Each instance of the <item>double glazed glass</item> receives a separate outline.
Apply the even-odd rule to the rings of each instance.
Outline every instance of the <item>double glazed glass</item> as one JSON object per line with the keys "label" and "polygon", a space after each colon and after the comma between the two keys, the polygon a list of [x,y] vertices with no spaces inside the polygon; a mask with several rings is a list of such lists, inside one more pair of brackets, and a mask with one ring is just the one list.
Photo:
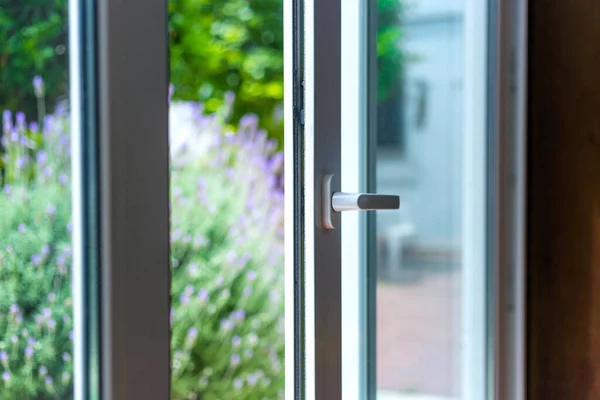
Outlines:
{"label": "double glazed glass", "polygon": [[401,195],[402,205],[399,213],[379,212],[368,235],[373,236],[367,251],[371,253],[365,266],[369,270],[373,295],[370,310],[377,316],[369,322],[376,341],[376,382],[380,398],[408,398],[426,395],[438,398],[484,398],[486,383],[486,186],[488,125],[487,120],[487,8],[485,2],[461,1],[420,1],[377,10],[376,26],[369,29],[377,46],[377,68],[372,82],[372,126],[362,134],[371,137],[368,159],[363,168],[371,171],[367,182],[379,191]]}

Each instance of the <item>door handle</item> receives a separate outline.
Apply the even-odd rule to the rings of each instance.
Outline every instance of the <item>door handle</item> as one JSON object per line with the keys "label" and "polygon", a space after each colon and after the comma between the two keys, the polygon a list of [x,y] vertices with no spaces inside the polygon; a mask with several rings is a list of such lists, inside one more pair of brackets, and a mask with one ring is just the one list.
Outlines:
{"label": "door handle", "polygon": [[400,201],[399,196],[393,195],[372,194],[360,193],[347,193],[335,192],[332,197],[331,204],[332,209],[337,212],[346,211],[377,210],[392,210],[399,209]]}
{"label": "door handle", "polygon": [[332,212],[373,210],[395,210],[400,208],[400,200],[399,196],[393,195],[374,194],[362,193],[355,193],[333,192],[331,188],[331,182],[334,175],[328,174],[323,177],[322,186],[322,224],[324,229],[335,229],[332,218]]}

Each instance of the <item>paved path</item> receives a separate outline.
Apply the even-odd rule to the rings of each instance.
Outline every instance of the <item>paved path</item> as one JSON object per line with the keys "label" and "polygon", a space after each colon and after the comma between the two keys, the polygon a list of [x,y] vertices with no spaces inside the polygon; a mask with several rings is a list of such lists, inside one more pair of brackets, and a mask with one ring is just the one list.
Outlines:
{"label": "paved path", "polygon": [[416,281],[402,284],[382,283],[378,284],[377,347],[378,369],[377,374],[378,388],[396,392],[426,394],[435,396],[458,397],[460,382],[460,281],[460,272],[427,272]]}

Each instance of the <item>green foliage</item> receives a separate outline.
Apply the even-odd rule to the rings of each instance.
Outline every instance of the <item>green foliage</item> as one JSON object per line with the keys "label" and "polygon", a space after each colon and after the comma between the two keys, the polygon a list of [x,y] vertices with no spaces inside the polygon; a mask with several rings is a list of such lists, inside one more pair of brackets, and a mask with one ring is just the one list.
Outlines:
{"label": "green foliage", "polygon": [[263,0],[259,1],[237,0],[220,1],[206,0],[169,0],[169,29],[171,49],[171,80],[177,89],[174,100],[204,101],[206,113],[212,113],[222,106],[222,100],[227,92],[235,93],[236,99],[233,112],[234,121],[249,112],[259,115],[264,127],[269,131],[272,137],[281,138],[283,121],[276,108],[283,100],[283,2],[279,0]]}
{"label": "green foliage", "polygon": [[30,115],[35,115],[37,108],[34,92],[22,88],[30,88],[32,79],[36,74],[45,78],[47,91],[58,97],[48,98],[50,106],[54,106],[58,98],[67,95],[68,75],[68,55],[66,51],[68,42],[67,0],[26,0],[0,0],[0,107],[15,110],[21,110]]}

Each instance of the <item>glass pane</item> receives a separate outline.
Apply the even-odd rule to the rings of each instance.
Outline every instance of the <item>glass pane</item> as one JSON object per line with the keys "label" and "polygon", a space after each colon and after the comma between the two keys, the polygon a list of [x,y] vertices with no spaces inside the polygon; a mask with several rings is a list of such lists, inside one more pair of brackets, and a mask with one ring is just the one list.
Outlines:
{"label": "glass pane", "polygon": [[471,108],[474,96],[485,92],[485,40],[474,39],[465,33],[469,29],[476,31],[477,38],[486,38],[485,8],[470,1],[419,0],[409,1],[378,1],[376,26],[370,26],[370,35],[376,35],[377,57],[376,79],[371,82],[372,99],[376,129],[370,130],[371,142],[371,189],[379,193],[399,194],[401,198],[400,211],[377,211],[376,216],[375,240],[370,248],[371,260],[375,260],[376,319],[374,329],[376,337],[376,383],[380,399],[419,399],[426,395],[436,399],[465,398],[484,398],[484,289],[485,275],[484,250],[485,214],[481,212],[478,219],[471,218],[474,210],[481,211],[485,203],[485,174],[473,175],[473,171],[485,171],[485,100]]}
{"label": "glass pane", "polygon": [[284,386],[283,205],[283,4],[282,0],[203,2],[188,0],[169,0],[169,26],[172,88],[170,97],[172,301],[172,399],[282,399]]}
{"label": "glass pane", "polygon": [[70,116],[68,103],[69,77],[67,50],[68,38],[67,1],[27,2],[9,0],[3,2],[0,12],[0,107],[3,111],[0,147],[0,285],[0,399],[68,399],[73,397],[73,329],[71,281],[72,277],[70,147]]}

